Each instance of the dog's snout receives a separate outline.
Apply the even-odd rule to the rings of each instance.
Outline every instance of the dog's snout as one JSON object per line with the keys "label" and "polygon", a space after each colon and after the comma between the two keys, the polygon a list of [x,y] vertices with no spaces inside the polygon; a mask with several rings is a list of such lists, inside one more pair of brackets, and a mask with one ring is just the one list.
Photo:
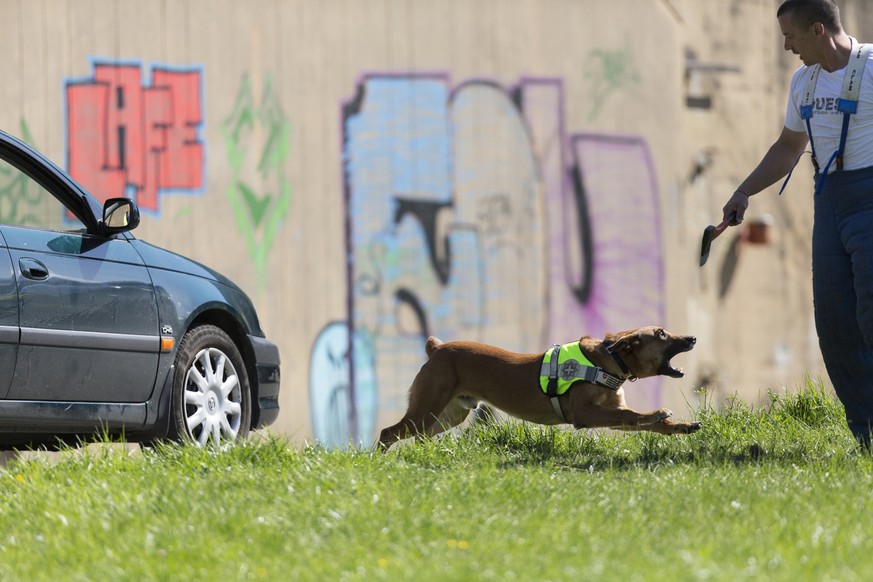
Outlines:
{"label": "dog's snout", "polygon": [[697,340],[695,336],[688,335],[686,336],[680,336],[679,341],[677,341],[677,347],[681,346],[680,351],[689,351],[693,349],[696,344]]}

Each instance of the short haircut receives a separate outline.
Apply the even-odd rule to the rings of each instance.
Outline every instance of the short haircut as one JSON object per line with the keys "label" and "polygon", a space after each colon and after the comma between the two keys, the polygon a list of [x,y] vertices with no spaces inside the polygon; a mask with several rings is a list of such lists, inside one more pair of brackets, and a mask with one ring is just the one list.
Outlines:
{"label": "short haircut", "polygon": [[801,26],[808,27],[817,22],[822,23],[827,31],[834,33],[839,32],[842,28],[839,10],[834,0],[787,0],[780,5],[777,11],[777,18],[788,13],[792,14],[796,20]]}

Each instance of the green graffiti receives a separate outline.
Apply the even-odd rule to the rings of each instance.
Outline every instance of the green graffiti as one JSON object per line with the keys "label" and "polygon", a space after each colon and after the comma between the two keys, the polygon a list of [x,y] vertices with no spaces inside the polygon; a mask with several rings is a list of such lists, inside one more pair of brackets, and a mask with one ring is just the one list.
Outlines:
{"label": "green graffiti", "polygon": [[264,284],[267,260],[276,236],[290,207],[291,187],[284,166],[289,150],[290,128],[280,104],[273,91],[271,79],[267,78],[260,105],[256,104],[249,78],[244,76],[232,112],[223,122],[222,130],[232,175],[227,191],[227,196],[233,208],[237,227],[245,239],[249,253],[254,263],[260,285]]}
{"label": "green graffiti", "polygon": [[[0,223],[27,226],[45,226],[43,217],[44,211],[44,191],[31,180],[27,175],[3,161],[0,165]],[[22,140],[28,143],[32,143],[31,135],[26,121],[22,119],[20,126]]]}
{"label": "green graffiti", "polygon": [[271,196],[267,195],[259,199],[256,193],[243,183],[239,182],[238,187],[243,198],[243,201],[248,209],[255,227],[258,228],[263,220],[264,214],[271,200]]}
{"label": "green graffiti", "polygon": [[640,77],[632,60],[633,54],[628,46],[623,49],[614,51],[594,50],[589,53],[588,66],[586,72],[586,78],[592,81],[589,86],[589,93],[591,101],[591,107],[588,117],[589,122],[595,119],[611,94],[630,84],[639,84]]}

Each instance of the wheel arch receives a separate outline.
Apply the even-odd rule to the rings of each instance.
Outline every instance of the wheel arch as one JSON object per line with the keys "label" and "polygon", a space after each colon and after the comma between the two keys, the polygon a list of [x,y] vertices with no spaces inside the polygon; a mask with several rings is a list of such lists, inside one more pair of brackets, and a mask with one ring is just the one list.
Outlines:
{"label": "wheel arch", "polygon": [[224,309],[213,308],[205,310],[197,315],[186,328],[186,332],[200,325],[208,324],[217,327],[227,333],[239,350],[244,362],[249,382],[251,404],[251,429],[256,426],[260,416],[260,410],[258,406],[258,378],[254,351],[247,337],[247,332],[238,319],[231,313]]}

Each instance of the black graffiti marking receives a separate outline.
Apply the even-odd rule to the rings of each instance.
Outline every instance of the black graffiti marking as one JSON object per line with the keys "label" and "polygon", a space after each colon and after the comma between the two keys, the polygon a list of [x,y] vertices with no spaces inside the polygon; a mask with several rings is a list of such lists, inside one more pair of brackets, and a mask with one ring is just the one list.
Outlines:
{"label": "black graffiti marking", "polygon": [[592,233],[588,203],[579,161],[575,160],[571,173],[571,180],[573,187],[573,201],[575,201],[575,208],[578,221],[578,226],[576,231],[579,235],[579,243],[583,264],[581,282],[567,281],[575,296],[584,304],[587,304],[592,291],[594,274],[594,259]]}
{"label": "black graffiti marking", "polygon": [[347,349],[343,352],[339,354],[335,354],[328,345],[326,349],[326,353],[327,357],[330,362],[332,367],[337,370],[341,370],[346,364],[350,359],[350,351],[351,350]]}
{"label": "black graffiti marking", "polygon": [[[437,241],[437,217],[441,209],[451,207],[452,203],[403,198],[396,196],[397,206],[394,218],[395,225],[399,224],[406,214],[410,214],[415,217],[424,229],[431,263],[442,285],[446,285],[449,279],[451,262],[451,246],[446,236]],[[441,248],[438,254],[438,244]]]}
{"label": "black graffiti marking", "polygon": [[426,313],[421,303],[416,295],[411,290],[404,288],[400,288],[395,292],[397,318],[399,321],[399,311],[404,308],[410,308],[416,316],[418,330],[413,330],[409,335],[426,338],[430,335],[430,332]]}

